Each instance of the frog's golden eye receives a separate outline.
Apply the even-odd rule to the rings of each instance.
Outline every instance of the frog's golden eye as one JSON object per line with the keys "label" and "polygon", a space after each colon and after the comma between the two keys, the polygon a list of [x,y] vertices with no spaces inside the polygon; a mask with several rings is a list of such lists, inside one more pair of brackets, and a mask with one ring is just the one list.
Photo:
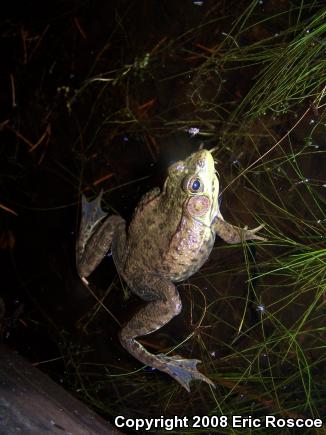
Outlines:
{"label": "frog's golden eye", "polygon": [[186,192],[195,193],[203,192],[204,185],[203,184],[203,183],[198,176],[193,176],[189,177],[185,177],[185,178],[183,181],[183,188]]}

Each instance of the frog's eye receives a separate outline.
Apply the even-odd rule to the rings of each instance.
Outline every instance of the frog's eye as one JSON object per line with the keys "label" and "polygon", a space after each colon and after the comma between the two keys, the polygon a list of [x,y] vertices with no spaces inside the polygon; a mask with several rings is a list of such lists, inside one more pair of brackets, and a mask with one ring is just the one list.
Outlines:
{"label": "frog's eye", "polygon": [[197,177],[193,182],[191,186],[191,189],[193,192],[197,192],[201,187],[201,183],[199,179]]}
{"label": "frog's eye", "polygon": [[195,193],[202,192],[203,190],[203,184],[199,177],[197,176],[192,176],[190,177],[186,177],[183,182],[183,189],[187,192]]}

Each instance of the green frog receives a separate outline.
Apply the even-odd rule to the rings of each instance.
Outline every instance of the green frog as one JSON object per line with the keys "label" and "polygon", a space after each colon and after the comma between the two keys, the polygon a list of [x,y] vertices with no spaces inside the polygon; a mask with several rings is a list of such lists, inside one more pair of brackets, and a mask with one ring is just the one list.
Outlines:
{"label": "green frog", "polygon": [[192,276],[205,262],[209,256],[214,244],[216,234],[228,243],[237,243],[247,240],[265,240],[257,234],[263,225],[253,229],[241,228],[231,225],[223,219],[219,206],[219,182],[211,152],[205,149],[200,149],[182,161],[178,161],[168,168],[168,174],[162,190],[155,188],[143,196],[135,210],[131,223],[127,228],[124,219],[117,215],[108,216],[101,208],[101,195],[89,203],[83,195],[82,202],[82,214],[79,238],[77,244],[77,268],[80,276],[87,284],[87,278],[98,265],[110,249],[117,271],[134,293],[147,302],[121,330],[120,339],[122,346],[132,355],[144,364],[167,373],[177,381],[189,392],[191,380],[200,380],[214,386],[214,383],[195,368],[200,361],[196,359],[184,359],[178,355],[152,354],[141,345],[137,338],[151,333],[161,328],[180,312],[182,306],[180,296],[175,284]]}

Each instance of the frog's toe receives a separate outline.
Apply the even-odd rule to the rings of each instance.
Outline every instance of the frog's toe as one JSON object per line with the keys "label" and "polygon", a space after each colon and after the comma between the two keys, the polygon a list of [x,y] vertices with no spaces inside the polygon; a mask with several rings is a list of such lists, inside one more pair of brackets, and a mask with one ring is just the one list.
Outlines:
{"label": "frog's toe", "polygon": [[267,239],[256,234],[258,232],[266,225],[262,224],[257,227],[253,229],[248,230],[246,226],[244,229],[245,233],[245,240],[256,240],[267,241]]}
{"label": "frog's toe", "polygon": [[162,363],[162,367],[161,370],[167,373],[177,381],[190,393],[190,382],[193,380],[200,380],[205,382],[211,385],[215,388],[214,383],[208,378],[196,369],[197,364],[201,362],[200,360],[196,359],[185,359],[177,355],[169,357],[163,354],[158,355]]}

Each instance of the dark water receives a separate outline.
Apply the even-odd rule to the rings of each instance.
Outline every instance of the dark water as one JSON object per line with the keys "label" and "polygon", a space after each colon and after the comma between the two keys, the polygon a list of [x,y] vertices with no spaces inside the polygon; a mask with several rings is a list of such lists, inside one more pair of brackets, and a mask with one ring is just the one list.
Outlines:
{"label": "dark water", "polygon": [[[232,110],[252,84],[252,69],[240,77],[232,70],[226,75],[218,74],[212,67],[202,70],[203,60],[222,39],[221,35],[230,30],[230,24],[243,10],[243,4],[184,1],[102,1],[12,2],[0,21],[0,203],[15,213],[0,209],[0,235],[1,293],[7,309],[1,339],[35,363],[54,359],[39,366],[106,415],[150,416],[208,413],[215,404],[197,392],[196,405],[192,405],[187,393],[168,392],[166,385],[173,382],[160,373],[144,370],[134,378],[106,378],[108,374],[126,373],[140,368],[139,364],[121,349],[117,336],[120,327],[114,316],[122,325],[141,304],[134,295],[126,299],[110,257],[105,259],[92,279],[92,288],[108,307],[113,316],[97,306],[94,298],[76,276],[74,255],[81,191],[93,196],[104,188],[106,209],[119,212],[128,221],[140,196],[154,186],[163,184],[167,164],[191,153],[203,140],[208,148],[218,143],[227,115],[217,107],[224,101],[229,101],[228,110]],[[221,299],[205,320],[209,353],[217,360],[228,355],[228,344],[233,340],[243,312],[247,288],[243,249],[230,250],[219,240],[212,257],[192,283],[205,291],[208,304]],[[201,293],[192,290],[186,283],[181,290],[184,309],[179,317],[144,341],[153,351],[161,351],[182,341],[198,321],[204,304]],[[247,143],[241,148],[222,148],[218,158],[222,185],[226,186],[256,155]],[[222,208],[230,221],[236,217],[252,227],[256,221],[242,206],[234,192],[244,185],[235,183],[232,191],[223,195]],[[296,210],[297,192],[290,189],[299,179],[296,174],[288,173],[289,178],[278,183],[279,190],[290,192],[292,210],[311,220],[317,216],[307,194],[304,210]],[[319,156],[302,158],[300,166],[305,174],[319,181],[320,192],[325,165]],[[241,42],[255,41],[285,26],[281,16],[274,28],[259,26]],[[247,208],[268,219],[268,211],[249,193],[244,199]],[[248,303],[246,325],[255,325],[260,317],[256,304]],[[187,354],[201,358],[202,346],[196,340],[187,344]],[[276,13],[278,7],[274,2],[264,2],[256,14]],[[311,119],[307,119],[297,135],[298,147],[302,146]],[[229,295],[240,300],[240,309],[222,300]],[[256,182],[265,187],[269,180],[256,173]],[[252,267],[258,256],[253,246],[249,252]],[[272,189],[268,192],[275,203],[279,193]],[[154,401],[162,387],[166,397]],[[197,125],[205,135],[196,134]],[[95,77],[109,81],[90,81]],[[275,129],[287,128],[288,123]],[[260,333],[253,327],[253,335]],[[250,339],[239,339],[242,344]]]}

